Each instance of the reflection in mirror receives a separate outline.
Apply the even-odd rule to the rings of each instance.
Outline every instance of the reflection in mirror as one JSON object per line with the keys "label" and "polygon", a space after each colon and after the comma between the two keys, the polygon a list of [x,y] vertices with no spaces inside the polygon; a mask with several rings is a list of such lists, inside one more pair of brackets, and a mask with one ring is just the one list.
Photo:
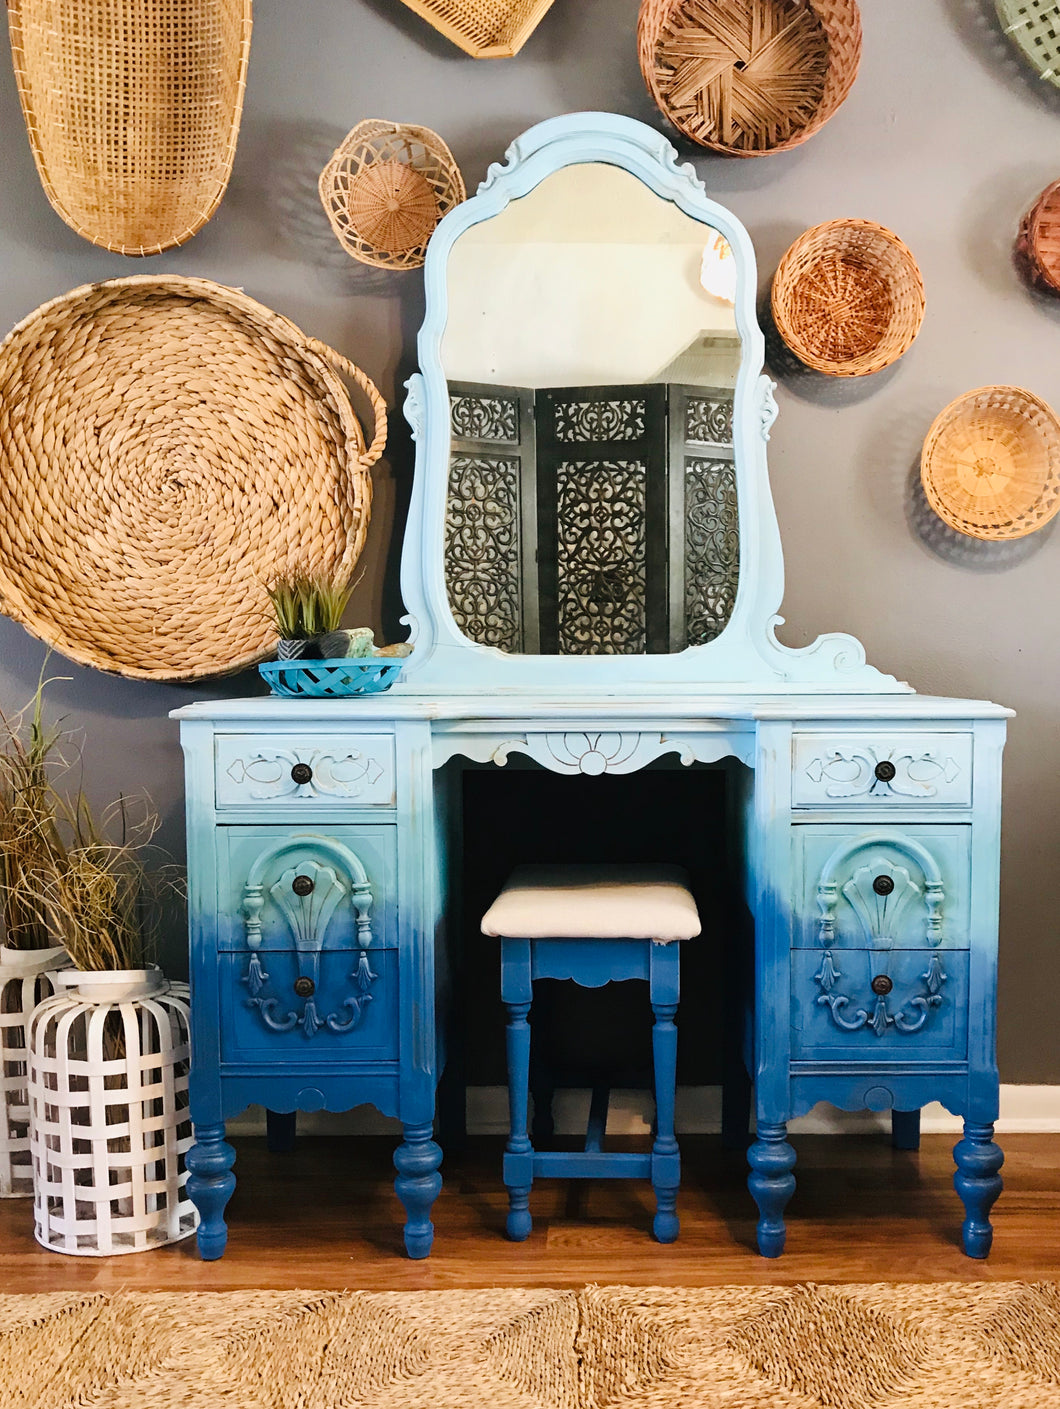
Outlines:
{"label": "reflection in mirror", "polygon": [[733,258],[724,239],[618,167],[595,163],[564,167],[491,219],[472,226],[455,241],[448,265],[448,318],[441,354],[450,394],[452,445],[446,519],[446,580],[451,611],[469,639],[510,652],[552,654],[632,654],[673,652],[716,639],[732,614],[738,578],[738,517],[732,429],[733,390],[741,360],[735,324]]}

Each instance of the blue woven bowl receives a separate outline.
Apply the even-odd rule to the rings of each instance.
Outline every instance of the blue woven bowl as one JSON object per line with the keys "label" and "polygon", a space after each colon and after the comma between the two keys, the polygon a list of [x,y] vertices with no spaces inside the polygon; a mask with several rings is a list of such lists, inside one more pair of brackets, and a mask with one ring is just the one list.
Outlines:
{"label": "blue woven bowl", "polygon": [[269,661],[259,665],[258,670],[274,694],[288,697],[335,698],[372,694],[384,691],[394,683],[404,663],[404,658],[377,658],[324,660]]}

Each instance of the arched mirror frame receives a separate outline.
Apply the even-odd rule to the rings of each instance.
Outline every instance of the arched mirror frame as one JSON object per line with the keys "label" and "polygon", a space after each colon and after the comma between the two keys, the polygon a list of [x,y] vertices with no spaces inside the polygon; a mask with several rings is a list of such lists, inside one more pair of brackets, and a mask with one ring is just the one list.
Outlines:
{"label": "arched mirror frame", "polygon": [[[863,647],[850,635],[830,634],[801,649],[784,646],[774,637],[784,584],[782,547],[768,479],[766,445],[777,411],[771,380],[763,374],[764,340],[756,318],[756,263],[749,234],[731,212],[710,199],[691,164],[679,165],[677,152],[663,136],[636,120],[608,113],[577,113],[539,123],[511,144],[502,163],[491,166],[477,194],[445,216],[430,241],[425,268],[426,314],[418,339],[420,371],[409,380],[405,411],[416,442],[415,478],[402,556],[401,583],[413,648],[398,691],[458,693],[509,690],[570,696],[665,689],[670,693],[802,691],[893,692],[910,688],[866,665]],[[440,350],[448,316],[448,264],[455,241],[472,226],[495,216],[559,169],[575,164],[602,162],[620,167],[689,216],[720,232],[732,247],[737,269],[735,320],[741,343],[741,361],[734,394],[733,435],[739,517],[740,577],[731,619],[717,639],[673,654],[568,656],[510,654],[463,637],[450,610],[445,577],[445,519],[451,445],[449,394]]]}

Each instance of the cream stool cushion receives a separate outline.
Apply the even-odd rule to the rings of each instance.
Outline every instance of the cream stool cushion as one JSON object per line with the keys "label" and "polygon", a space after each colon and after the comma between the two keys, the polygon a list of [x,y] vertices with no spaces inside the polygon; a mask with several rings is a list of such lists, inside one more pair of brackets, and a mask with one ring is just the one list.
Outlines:
{"label": "cream stool cushion", "polygon": [[572,938],[647,939],[662,943],[691,939],[702,932],[697,907],[688,887],[688,874],[679,866],[664,864],[579,864],[575,865],[521,865],[514,870],[482,920],[481,931],[490,936],[520,939]]}

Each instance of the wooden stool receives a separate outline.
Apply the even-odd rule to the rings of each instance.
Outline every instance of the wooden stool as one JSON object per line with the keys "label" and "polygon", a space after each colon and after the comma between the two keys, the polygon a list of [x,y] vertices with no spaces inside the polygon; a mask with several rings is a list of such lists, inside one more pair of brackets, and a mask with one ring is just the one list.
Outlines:
{"label": "wooden stool", "polygon": [[[679,998],[679,942],[700,934],[699,916],[682,868],[668,865],[518,866],[482,920],[482,933],[501,938],[501,994],[506,1006],[510,1128],[502,1175],[509,1194],[508,1237],[521,1242],[533,1228],[528,1203],[534,1176],[565,1178],[650,1178],[656,1195],[655,1236],[662,1243],[675,1241],[680,1227],[675,1210],[680,1177],[680,1155],[674,1132],[677,1032],[674,1021]],[[653,1015],[654,1090],[656,1107],[655,1137],[651,1154],[603,1152],[609,1088],[594,1088],[584,1152],[535,1153],[528,1131],[531,983],[538,978],[570,979],[584,987],[598,987],[613,981],[640,979],[648,981]]]}

